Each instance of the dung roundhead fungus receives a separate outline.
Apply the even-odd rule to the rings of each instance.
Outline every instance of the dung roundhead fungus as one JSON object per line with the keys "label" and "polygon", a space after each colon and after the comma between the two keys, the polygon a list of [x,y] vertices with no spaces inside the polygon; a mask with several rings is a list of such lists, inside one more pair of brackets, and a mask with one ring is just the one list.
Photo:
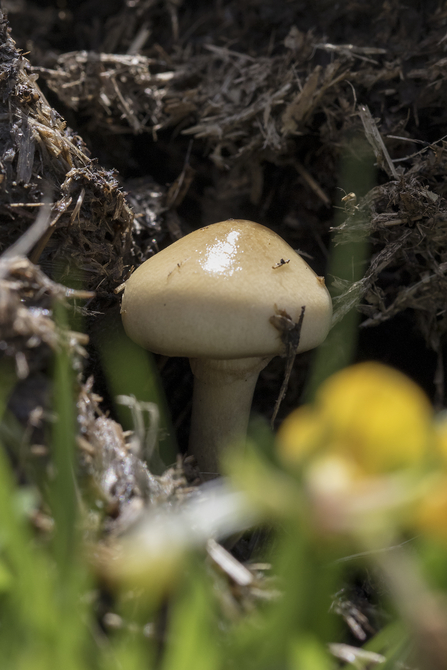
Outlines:
{"label": "dung roundhead fungus", "polygon": [[180,239],[142,264],[126,281],[121,311],[124,327],[129,337],[147,350],[163,355],[188,357],[195,377],[189,451],[194,454],[202,471],[210,476],[218,474],[220,452],[225,445],[245,435],[255,386],[259,373],[275,355],[285,354],[284,334],[275,326],[273,317],[280,315],[293,325],[298,322],[305,307],[297,353],[312,349],[324,340],[330,328],[332,312],[331,300],[322,278],[318,277],[302,258],[278,235],[264,226],[245,220],[227,220],[200,229]]}

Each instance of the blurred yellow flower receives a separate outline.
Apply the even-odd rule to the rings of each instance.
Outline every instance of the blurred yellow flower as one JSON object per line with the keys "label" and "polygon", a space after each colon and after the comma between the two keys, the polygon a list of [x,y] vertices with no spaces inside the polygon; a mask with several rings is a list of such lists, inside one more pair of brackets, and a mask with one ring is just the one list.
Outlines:
{"label": "blurred yellow flower", "polygon": [[314,456],[317,449],[324,444],[325,438],[325,427],[321,423],[318,411],[312,405],[303,405],[292,413],[283,423],[278,436],[279,440],[279,450],[280,454],[286,461],[293,462],[302,462],[309,454]]}
{"label": "blurred yellow flower", "polygon": [[438,476],[427,480],[428,485],[424,495],[420,501],[416,509],[409,520],[409,525],[418,532],[422,532],[424,535],[447,541],[447,472],[441,472]]}
{"label": "blurred yellow flower", "polygon": [[438,460],[433,462],[433,471],[427,478],[423,497],[409,520],[409,524],[412,528],[426,536],[433,537],[447,542],[447,413],[443,412],[437,416],[434,422],[434,431]]}
{"label": "blurred yellow flower", "polygon": [[348,535],[366,538],[381,538],[394,536],[396,527],[414,528],[415,513],[423,503],[427,490],[428,478],[424,470],[403,469],[378,475],[365,476],[365,472],[359,469],[352,459],[328,453],[313,460],[306,467],[304,481],[307,498],[310,503],[309,508],[312,528],[320,534],[328,535]]}
{"label": "blurred yellow flower", "polygon": [[416,467],[423,463],[433,443],[432,408],[425,394],[415,383],[400,372],[379,363],[367,362],[349,367],[333,375],[320,387],[313,405],[300,408],[291,414],[284,422],[278,436],[278,451],[285,461],[291,463],[299,463],[315,451],[335,454],[349,460],[366,476],[390,472],[401,468]]}

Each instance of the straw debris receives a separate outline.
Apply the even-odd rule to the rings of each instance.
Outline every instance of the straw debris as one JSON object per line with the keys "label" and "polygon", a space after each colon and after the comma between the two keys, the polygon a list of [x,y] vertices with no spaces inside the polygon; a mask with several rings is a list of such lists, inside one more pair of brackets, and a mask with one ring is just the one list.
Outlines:
{"label": "straw debris", "polygon": [[37,75],[32,73],[27,60],[23,57],[10,36],[5,16],[0,13],[0,62],[1,76],[0,99],[0,134],[3,139],[0,160],[0,251],[6,249],[18,239],[32,222],[45,194],[49,192],[53,202],[49,225],[36,244],[31,254],[32,262],[38,262],[53,276],[70,276],[83,288],[107,295],[122,279],[125,259],[129,254],[131,246],[131,232],[134,216],[126,202],[114,171],[101,169],[89,156],[82,139],[67,127],[65,121],[49,104],[36,83]]}

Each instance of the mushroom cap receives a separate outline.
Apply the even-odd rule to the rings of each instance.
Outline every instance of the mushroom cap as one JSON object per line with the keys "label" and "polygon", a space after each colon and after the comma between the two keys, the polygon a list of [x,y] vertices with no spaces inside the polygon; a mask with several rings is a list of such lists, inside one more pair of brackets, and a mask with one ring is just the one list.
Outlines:
{"label": "mushroom cap", "polygon": [[332,312],[331,298],[324,282],[290,246],[272,230],[251,221],[230,219],[197,230],[180,239],[142,264],[126,281],[121,310],[124,327],[129,337],[143,347],[157,354],[195,358],[233,359],[251,357],[271,357],[286,352],[280,330],[271,323],[271,317],[280,315],[297,323],[304,305],[305,311],[298,351],[305,351],[317,346],[325,339],[330,327]]}

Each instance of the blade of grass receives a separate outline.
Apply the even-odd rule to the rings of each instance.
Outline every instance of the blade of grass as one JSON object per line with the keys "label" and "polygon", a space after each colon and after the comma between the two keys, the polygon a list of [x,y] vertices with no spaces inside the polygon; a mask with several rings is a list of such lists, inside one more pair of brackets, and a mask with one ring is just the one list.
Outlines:
{"label": "blade of grass", "polygon": [[[75,439],[76,433],[76,422],[74,388],[74,377],[69,354],[65,347],[61,347],[55,356],[53,404],[55,418],[52,429],[52,454],[55,471],[55,475],[50,487],[50,498],[55,524],[54,546],[56,558],[62,577],[71,564],[75,549],[76,535],[76,510],[77,506],[74,470]],[[56,304],[54,310],[56,322],[60,328],[66,328],[66,317],[65,310],[60,304]]]}
{"label": "blade of grass", "polygon": [[[149,465],[155,474],[160,474],[164,468],[162,464],[169,465],[174,463],[178,452],[175,435],[166,401],[158,374],[151,354],[136,345],[127,337],[121,324],[120,318],[117,314],[115,319],[107,327],[103,326],[101,334],[97,336],[96,340],[110,391],[114,398],[120,395],[133,396],[140,402],[152,402],[158,406],[160,416],[159,435],[159,453],[162,463],[157,466],[156,459]],[[121,423],[126,430],[134,429],[130,411],[126,406],[116,404],[116,411]]]}
{"label": "blade of grass", "polygon": [[[306,390],[306,400],[312,400],[318,387],[327,377],[351,363],[356,353],[360,315],[354,307],[340,320],[334,325],[326,340],[318,349],[315,357],[312,375]],[[356,138],[348,146],[341,160],[341,173],[340,186],[342,191],[355,193],[358,200],[372,189],[376,181],[376,170],[374,166],[374,157],[364,138]],[[366,236],[362,239],[338,245],[339,232],[333,238],[328,271],[328,275],[339,279],[351,285],[360,280],[363,276],[366,262],[369,256],[369,244]],[[335,226],[340,225],[347,217],[347,211],[336,209]],[[334,301],[341,293],[341,289],[335,288],[329,280],[329,290]],[[350,214],[351,224],[354,228],[359,219],[359,212],[354,208]]]}
{"label": "blade of grass", "polygon": [[199,565],[193,565],[182,592],[174,606],[171,616],[171,623],[169,635],[170,640],[163,663],[162,670],[213,670],[219,670],[223,665],[223,649],[219,650],[216,639],[217,625],[214,609],[214,603],[210,587],[204,571],[199,569]]}

